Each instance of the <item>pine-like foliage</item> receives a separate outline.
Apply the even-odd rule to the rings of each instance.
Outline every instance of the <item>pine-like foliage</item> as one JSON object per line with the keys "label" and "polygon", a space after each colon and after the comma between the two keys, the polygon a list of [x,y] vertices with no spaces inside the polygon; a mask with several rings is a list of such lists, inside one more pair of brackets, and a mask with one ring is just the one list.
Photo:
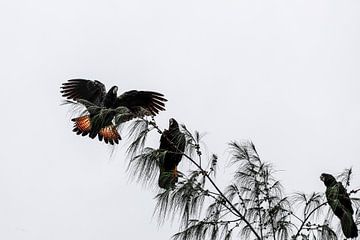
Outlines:
{"label": "pine-like foliage", "polygon": [[[216,178],[218,166],[218,156],[214,154],[207,155],[202,153],[202,135],[198,132],[192,133],[183,124],[180,131],[186,136],[186,149],[183,153],[183,162],[191,162],[190,167],[182,168],[179,181],[174,188],[166,190],[159,190],[155,198],[157,202],[154,213],[158,216],[159,223],[163,223],[167,220],[179,222],[180,230],[173,236],[173,240],[196,240],[263,239],[284,240],[291,239],[314,240],[320,239],[325,240],[344,239],[339,223],[326,203],[325,193],[296,193],[286,196],[280,181],[275,178],[276,172],[270,164],[261,160],[253,142],[230,142],[228,151],[230,155],[228,167],[232,173],[232,177],[228,185],[221,189],[216,182]],[[159,173],[159,164],[164,156],[164,151],[154,148],[145,147],[148,133],[155,129],[161,135],[161,130],[154,120],[139,119],[133,122],[130,131],[133,140],[128,149],[130,159],[129,169],[131,177],[147,186],[156,186],[156,179]],[[353,196],[360,190],[350,191],[355,211],[354,218],[357,224],[360,224],[360,199]],[[350,186],[352,170],[347,168],[338,178],[346,188]]]}
{"label": "pine-like foliage", "polygon": [[[272,165],[262,160],[252,142],[230,142],[228,150],[230,155],[229,168],[231,179],[227,186],[220,188],[216,181],[218,165],[218,156],[214,154],[203,154],[202,145],[204,135],[196,131],[192,133],[185,125],[181,125],[181,133],[173,138],[173,146],[177,154],[183,154],[182,162],[188,162],[187,168],[181,167],[179,174],[179,180],[175,186],[166,190],[159,190],[155,198],[157,202],[154,213],[158,216],[159,223],[163,223],[167,220],[179,222],[180,231],[173,236],[173,240],[207,240],[254,239],[261,240],[265,239],[282,240],[331,240],[344,239],[339,221],[327,204],[324,192],[308,194],[298,192],[290,195],[286,195],[280,182],[276,177]],[[126,122],[135,118],[128,129],[131,142],[128,148],[128,155],[130,159],[129,172],[132,178],[146,187],[156,188],[160,165],[163,161],[166,151],[152,147],[146,147],[147,135],[154,130],[161,135],[163,131],[151,117],[143,117],[150,114],[144,109],[137,109],[136,115],[125,107],[110,109],[97,106],[85,100],[78,100],[77,102],[67,101],[63,104],[71,104],[73,112],[81,115],[89,112],[96,113],[92,118],[93,123],[102,124],[110,119],[116,127],[120,128]],[[355,223],[360,226],[360,198],[356,196],[360,189],[354,189],[349,192],[352,202]],[[350,167],[337,176],[337,181],[341,182],[347,190],[350,186],[353,171]],[[179,150],[179,141],[184,135],[186,139],[186,145],[184,153]]]}
{"label": "pine-like foliage", "polygon": [[[176,152],[183,155],[182,162],[191,163],[180,165],[179,180],[175,187],[167,190],[159,190],[155,198],[157,202],[154,213],[158,216],[159,223],[163,223],[168,220],[179,222],[179,232],[173,235],[173,240],[195,240],[266,239],[281,240],[294,239],[311,240],[344,239],[338,220],[327,205],[324,193],[297,193],[286,195],[280,182],[276,177],[276,172],[270,164],[262,160],[252,142],[230,142],[228,150],[230,157],[228,166],[231,177],[227,186],[220,188],[216,181],[219,159],[216,154],[203,154],[202,141],[203,135],[196,131],[192,133],[185,125],[181,125],[181,132],[186,138],[186,147],[184,152]],[[113,117],[113,122],[116,127],[121,127],[123,123],[135,118],[128,129],[131,142],[128,148],[128,154],[130,161],[128,170],[132,178],[147,187],[156,188],[160,165],[165,155],[164,150],[146,146],[147,137],[150,132],[157,132],[160,136],[163,131],[156,123],[153,118],[136,116],[126,108],[122,107],[115,109],[100,108],[85,101],[78,103],[68,101],[78,112],[85,111],[83,106],[87,106],[87,112],[93,108],[99,113],[93,118],[101,122]],[[356,224],[360,225],[360,199],[355,196],[360,189],[349,191],[355,212],[354,217]],[[338,179],[347,189],[350,185],[352,173],[351,168],[338,175]],[[175,150],[178,143],[174,142]]]}

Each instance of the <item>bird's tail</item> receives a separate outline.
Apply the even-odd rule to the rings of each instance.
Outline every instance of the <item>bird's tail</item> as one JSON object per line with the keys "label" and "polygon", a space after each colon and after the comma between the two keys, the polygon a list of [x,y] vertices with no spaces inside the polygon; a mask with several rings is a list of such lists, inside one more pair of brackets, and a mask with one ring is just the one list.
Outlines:
{"label": "bird's tail", "polygon": [[358,230],[356,225],[353,219],[352,214],[348,213],[349,212],[344,212],[344,213],[341,219],[341,224],[342,230],[346,238],[354,238],[358,236]]}
{"label": "bird's tail", "polygon": [[102,128],[101,127],[99,131],[94,127],[91,120],[90,115],[85,115],[71,120],[74,122],[74,127],[73,131],[77,133],[79,135],[86,136],[88,133],[91,138],[95,138],[98,135],[99,140],[101,141],[104,139],[105,143],[109,143],[113,145],[114,143],[118,144],[121,139],[121,138],[116,128],[113,124],[111,124]]}
{"label": "bird's tail", "polygon": [[90,117],[89,115],[86,115],[72,119],[73,123],[74,121],[74,126],[73,131],[77,133],[78,135],[82,134],[82,136],[86,136],[89,132],[90,133],[92,126],[91,122]]}
{"label": "bird's tail", "polygon": [[101,128],[98,134],[98,137],[101,142],[103,138],[105,142],[106,143],[110,143],[112,146],[114,143],[118,144],[121,139],[121,137],[115,126],[112,124],[109,125],[103,128]]}
{"label": "bird's tail", "polygon": [[167,171],[160,169],[160,173],[159,177],[158,182],[159,187],[165,189],[169,189],[174,187],[178,180],[178,174],[176,166],[173,170],[169,171]]}

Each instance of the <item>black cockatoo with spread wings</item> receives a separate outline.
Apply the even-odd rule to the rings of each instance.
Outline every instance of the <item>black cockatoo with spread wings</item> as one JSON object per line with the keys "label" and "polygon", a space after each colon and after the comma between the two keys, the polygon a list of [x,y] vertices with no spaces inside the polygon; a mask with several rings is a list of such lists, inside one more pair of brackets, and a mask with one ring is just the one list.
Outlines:
{"label": "black cockatoo with spread wings", "polygon": [[[104,138],[105,143],[117,144],[121,138],[117,128],[118,123],[125,122],[137,117],[154,116],[165,109],[165,102],[167,101],[161,93],[149,91],[141,91],[133,90],[125,92],[117,97],[118,86],[114,86],[107,92],[104,84],[96,80],[76,79],[72,79],[62,84],[61,89],[62,96],[69,100],[73,100],[85,106],[87,111],[86,115],[81,116],[73,119],[74,123],[74,127],[73,131],[84,136],[88,135],[92,138],[98,137],[101,142]],[[119,108],[123,114],[117,118],[117,123],[114,124]]]}
{"label": "black cockatoo with spread wings", "polygon": [[349,195],[344,187],[341,182],[337,182],[335,178],[331,175],[326,173],[322,173],[320,178],[324,183],[326,187],[326,191],[325,194],[329,205],[336,216],[340,219],[342,230],[346,238],[354,238],[358,236],[358,230],[352,216],[354,212]]}
{"label": "black cockatoo with spread wings", "polygon": [[161,136],[159,149],[164,151],[164,155],[160,158],[159,162],[160,168],[160,173],[158,181],[158,186],[165,189],[169,189],[175,186],[175,185],[178,180],[178,175],[177,166],[181,160],[185,149],[186,141],[185,135],[180,131],[178,123],[175,119],[171,118],[169,121],[169,130],[164,130]]}

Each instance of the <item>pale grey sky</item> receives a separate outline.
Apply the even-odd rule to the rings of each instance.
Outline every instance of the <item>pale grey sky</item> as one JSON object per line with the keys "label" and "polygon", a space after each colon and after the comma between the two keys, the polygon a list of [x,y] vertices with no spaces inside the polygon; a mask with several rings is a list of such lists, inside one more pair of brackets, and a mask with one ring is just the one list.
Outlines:
{"label": "pale grey sky", "polygon": [[168,118],[175,117],[190,128],[209,133],[205,139],[208,149],[219,154],[222,161],[226,160],[226,143],[232,140],[250,139],[255,143],[262,159],[274,164],[287,191],[323,191],[325,186],[318,180],[321,172],[337,173],[352,165],[354,169],[354,187],[359,187],[360,173],[359,154],[360,132],[360,1],[307,0],[303,1],[275,0],[244,1],[240,0],[212,1],[134,0],[130,1],[112,0],[92,1],[86,0],[40,1],[0,1],[0,61],[2,68],[0,75],[2,85],[0,92],[2,115],[2,150],[0,156],[0,238],[10,240],[45,240],[82,239],[87,240],[144,239],[168,239],[176,230],[176,224],[158,228],[156,220],[152,218],[154,192],[129,181],[125,171],[128,159],[124,158],[122,142],[115,157],[109,160],[109,148],[103,144],[73,135],[67,108],[59,106],[61,100],[59,90],[60,84],[70,78],[99,79],[108,86],[118,85],[120,92],[132,89],[155,90],[164,93],[169,100],[166,112],[161,113],[157,118],[161,126],[166,127]]}

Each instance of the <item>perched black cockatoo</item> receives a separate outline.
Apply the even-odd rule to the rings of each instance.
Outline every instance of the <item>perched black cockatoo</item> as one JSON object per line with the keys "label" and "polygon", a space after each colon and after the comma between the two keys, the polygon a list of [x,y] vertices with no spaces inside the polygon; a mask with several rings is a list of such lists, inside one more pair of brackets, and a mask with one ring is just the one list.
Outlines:
{"label": "perched black cockatoo", "polygon": [[117,96],[118,87],[114,86],[107,92],[104,84],[96,80],[72,79],[67,82],[62,84],[61,89],[62,96],[70,100],[73,100],[85,106],[88,114],[72,119],[74,122],[74,127],[73,131],[84,136],[88,134],[92,138],[98,137],[100,141],[104,139],[105,143],[117,144],[121,138],[118,132],[117,127],[114,123],[114,118],[116,115],[116,109],[122,108],[126,108],[126,114],[123,114],[118,122],[119,123],[125,122],[137,117],[149,116],[153,116],[164,110],[166,100],[161,93],[149,91],[141,91],[133,90],[125,92],[119,96]]}
{"label": "perched black cockatoo", "polygon": [[349,195],[344,187],[341,182],[337,182],[335,178],[331,174],[322,173],[320,178],[324,183],[326,187],[326,192],[325,192],[328,203],[336,216],[340,219],[342,230],[346,238],[354,238],[358,236],[358,230],[352,216],[354,212],[352,207],[351,202]]}
{"label": "perched black cockatoo", "polygon": [[181,160],[185,149],[186,141],[185,135],[180,131],[178,123],[175,119],[171,118],[169,121],[169,130],[164,130],[161,136],[159,150],[165,150],[163,157],[161,157],[159,161],[160,167],[160,173],[158,181],[158,185],[162,188],[167,189],[174,187],[176,182],[178,181],[178,177],[177,166]]}

